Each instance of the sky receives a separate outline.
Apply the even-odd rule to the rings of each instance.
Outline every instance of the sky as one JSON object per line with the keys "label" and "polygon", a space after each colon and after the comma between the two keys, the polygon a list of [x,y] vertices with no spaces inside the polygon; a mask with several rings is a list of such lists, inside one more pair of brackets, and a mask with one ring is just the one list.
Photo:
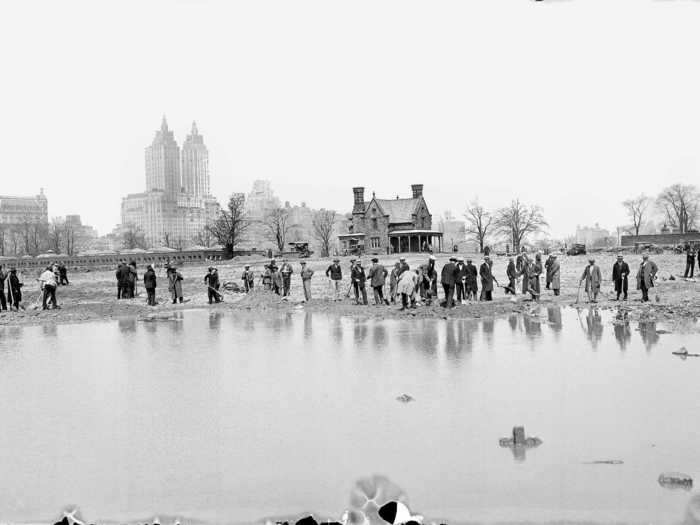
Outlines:
{"label": "sky", "polygon": [[351,1],[235,0],[101,1],[36,1],[4,3],[0,26],[0,143],[1,195],[35,195],[43,187],[49,201],[49,216],[77,213],[104,235],[119,222],[121,197],[145,189],[144,154],[164,114],[181,145],[195,119],[209,149],[212,193],[223,203],[232,192],[249,192],[255,179],[269,179],[281,200],[348,212],[352,206],[352,186],[364,186],[379,197],[410,196],[410,184],[420,183],[434,218],[448,210],[460,218],[468,202],[477,197],[487,208],[498,208],[515,199],[542,206],[553,237],[572,235],[578,224],[613,228],[628,222],[620,201],[643,192],[652,196],[672,182],[697,183],[700,146],[700,77],[698,65],[700,2],[689,0],[569,0]]}

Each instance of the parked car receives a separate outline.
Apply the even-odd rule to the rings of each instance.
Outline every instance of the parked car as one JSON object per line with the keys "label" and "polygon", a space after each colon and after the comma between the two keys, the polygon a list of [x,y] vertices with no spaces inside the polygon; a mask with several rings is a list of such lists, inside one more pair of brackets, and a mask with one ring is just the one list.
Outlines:
{"label": "parked car", "polygon": [[580,255],[585,255],[586,253],[586,248],[585,244],[574,244],[567,250],[566,254],[569,255],[573,256]]}

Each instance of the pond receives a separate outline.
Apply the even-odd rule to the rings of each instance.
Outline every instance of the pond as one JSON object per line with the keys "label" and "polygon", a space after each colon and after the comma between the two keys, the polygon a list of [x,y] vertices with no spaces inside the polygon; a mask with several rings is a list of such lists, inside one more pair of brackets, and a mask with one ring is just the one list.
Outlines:
{"label": "pond", "polygon": [[[220,314],[203,311],[178,312],[175,320],[150,322],[128,321],[5,329],[0,330],[0,464],[4,474],[0,502],[0,521],[51,521],[66,504],[76,504],[90,520],[128,520],[163,514],[195,517],[205,521],[239,523],[310,511],[337,518],[348,506],[350,493],[357,479],[380,473],[405,490],[412,509],[431,519],[486,522],[563,520],[679,523],[693,492],[663,488],[656,480],[664,470],[700,475],[700,359],[680,359],[670,353],[682,346],[698,352],[694,327],[665,334],[652,324],[614,324],[606,312],[541,307],[540,315],[473,320],[356,320],[300,311],[289,314]],[[544,442],[538,447],[519,451],[498,445],[516,424]],[[415,399],[404,404],[395,399],[404,393]],[[623,461],[615,465],[590,463],[608,460]]]}

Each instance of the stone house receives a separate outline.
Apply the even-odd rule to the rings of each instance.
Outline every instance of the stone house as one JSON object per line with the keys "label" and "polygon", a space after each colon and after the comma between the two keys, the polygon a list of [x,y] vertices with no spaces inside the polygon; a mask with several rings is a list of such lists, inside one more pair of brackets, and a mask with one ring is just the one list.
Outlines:
{"label": "stone house", "polygon": [[353,187],[354,202],[351,218],[348,222],[347,233],[338,235],[341,251],[350,253],[359,250],[369,253],[393,253],[431,251],[442,251],[442,233],[432,229],[432,218],[423,194],[423,184],[413,184],[412,198],[378,199],[374,193],[369,201],[364,200],[364,187]]}

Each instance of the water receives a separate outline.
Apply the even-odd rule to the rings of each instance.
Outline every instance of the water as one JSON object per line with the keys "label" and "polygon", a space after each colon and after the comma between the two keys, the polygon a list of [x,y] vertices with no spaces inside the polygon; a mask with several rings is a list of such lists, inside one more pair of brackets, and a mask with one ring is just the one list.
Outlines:
{"label": "water", "polygon": [[[0,330],[0,462],[4,486],[0,494],[0,521],[50,521],[65,504],[77,503],[87,518],[126,520],[167,513],[225,522],[252,522],[265,516],[312,511],[338,516],[346,507],[355,480],[376,473],[386,475],[407,493],[412,508],[430,518],[458,521],[537,521],[557,519],[659,523],[679,522],[693,492],[673,491],[658,486],[657,477],[662,471],[677,470],[700,477],[700,358],[681,360],[670,353],[683,345],[698,352],[694,333],[656,334],[654,326],[613,326],[603,313],[542,308],[542,322],[526,317],[471,321],[442,320],[360,321],[304,313],[240,315],[187,311],[179,321],[146,323],[130,321]],[[497,443],[516,423],[545,442],[518,458]],[[624,465],[589,465],[586,461],[621,459]],[[405,392],[417,400],[404,405],[394,399]]]}

